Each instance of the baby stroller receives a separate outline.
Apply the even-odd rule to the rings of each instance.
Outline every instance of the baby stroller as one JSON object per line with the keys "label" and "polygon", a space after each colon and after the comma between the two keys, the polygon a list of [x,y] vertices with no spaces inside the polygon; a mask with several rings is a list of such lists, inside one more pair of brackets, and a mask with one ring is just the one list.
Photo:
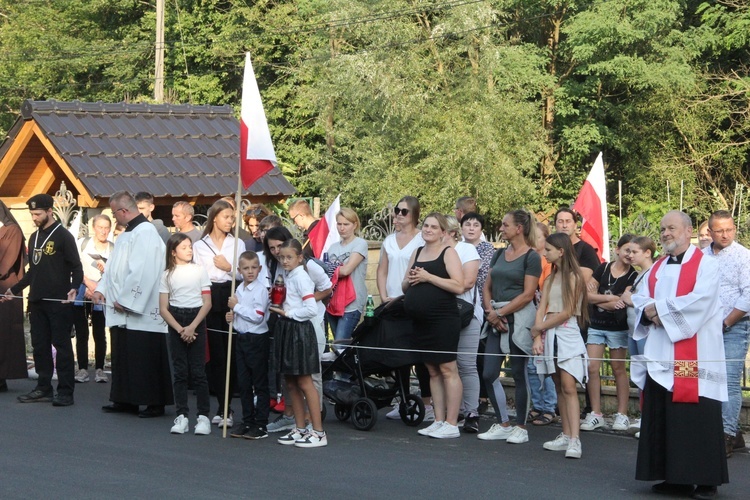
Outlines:
{"label": "baby stroller", "polygon": [[333,403],[336,417],[341,421],[351,420],[356,429],[369,431],[376,423],[378,410],[390,405],[394,397],[399,399],[399,410],[402,421],[409,426],[417,426],[424,420],[425,407],[421,397],[409,393],[409,386],[404,387],[403,378],[399,376],[398,368],[406,369],[419,361],[417,354],[410,351],[369,349],[379,347],[391,349],[411,349],[410,341],[412,334],[411,319],[404,313],[403,300],[395,300],[377,307],[373,319],[366,319],[354,331],[350,345],[340,350],[336,358],[328,363],[324,362],[323,375],[323,392],[325,397]]}

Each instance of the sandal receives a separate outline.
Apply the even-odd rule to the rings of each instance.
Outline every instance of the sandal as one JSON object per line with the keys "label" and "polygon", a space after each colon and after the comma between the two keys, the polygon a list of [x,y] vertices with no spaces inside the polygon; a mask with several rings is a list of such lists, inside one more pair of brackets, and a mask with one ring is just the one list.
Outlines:
{"label": "sandal", "polygon": [[556,420],[556,415],[553,413],[549,413],[545,412],[536,417],[532,422],[533,425],[539,426],[543,426],[548,425],[552,423]]}
{"label": "sandal", "polygon": [[539,418],[543,413],[539,410],[532,408],[529,412],[528,416],[527,421],[533,421]]}

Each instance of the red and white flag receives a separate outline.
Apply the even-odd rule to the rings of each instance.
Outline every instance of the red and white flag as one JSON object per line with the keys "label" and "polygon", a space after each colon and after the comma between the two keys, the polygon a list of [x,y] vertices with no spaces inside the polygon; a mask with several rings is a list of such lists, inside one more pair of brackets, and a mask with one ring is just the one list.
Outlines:
{"label": "red and white flag", "polygon": [[277,166],[277,162],[257,83],[251,61],[250,54],[246,52],[246,62],[245,66],[242,93],[240,128],[240,172],[243,188],[247,189],[255,182]]}
{"label": "red and white flag", "polygon": [[327,210],[323,218],[318,221],[318,222],[308,235],[311,248],[315,257],[320,259],[325,252],[335,243],[340,241],[340,236],[336,228],[336,216],[340,210],[340,193]]}
{"label": "red and white flag", "polygon": [[600,152],[573,205],[574,210],[578,212],[582,218],[582,222],[580,238],[593,246],[597,251],[598,257],[607,263],[610,259],[609,239],[606,196],[605,174],[602,153]]}

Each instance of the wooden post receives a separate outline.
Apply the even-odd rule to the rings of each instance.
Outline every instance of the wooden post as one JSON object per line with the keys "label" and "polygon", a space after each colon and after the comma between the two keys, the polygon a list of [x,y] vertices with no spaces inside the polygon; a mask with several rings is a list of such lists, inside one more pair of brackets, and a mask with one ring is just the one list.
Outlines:
{"label": "wooden post", "polygon": [[165,51],[164,33],[165,0],[156,0],[156,30],[155,53],[155,75],[154,100],[158,103],[162,103],[164,99],[164,49]]}

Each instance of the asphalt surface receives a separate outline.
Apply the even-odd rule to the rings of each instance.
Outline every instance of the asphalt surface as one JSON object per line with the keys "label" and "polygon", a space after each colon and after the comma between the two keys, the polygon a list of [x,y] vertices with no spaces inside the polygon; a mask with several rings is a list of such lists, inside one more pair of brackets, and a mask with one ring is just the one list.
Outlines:
{"label": "asphalt surface", "polygon": [[[10,392],[0,394],[0,499],[55,497],[64,498],[317,498],[446,498],[469,499],[492,498],[543,499],[631,498],[650,495],[650,484],[633,480],[637,441],[629,436],[608,431],[583,433],[583,459],[564,459],[564,453],[546,451],[540,446],[560,433],[560,426],[530,427],[530,443],[515,445],[499,441],[483,442],[466,433],[460,439],[440,440],[419,436],[414,428],[384,418],[388,408],[380,410],[377,424],[371,431],[356,431],[351,423],[337,421],[330,406],[325,424],[329,443],[326,448],[302,449],[276,444],[275,435],[260,441],[224,438],[215,426],[210,436],[193,436],[194,419],[191,415],[191,434],[170,435],[175,408],[167,407],[167,416],[143,420],[133,415],[105,414],[99,409],[108,402],[109,384],[76,384],[75,406],[58,408],[47,403],[17,404],[16,397],[34,388],[33,380],[9,380]],[[720,498],[747,498],[750,490],[750,455],[742,452],[729,460],[730,482],[719,489]],[[493,421],[483,416],[479,430],[485,431]]]}

